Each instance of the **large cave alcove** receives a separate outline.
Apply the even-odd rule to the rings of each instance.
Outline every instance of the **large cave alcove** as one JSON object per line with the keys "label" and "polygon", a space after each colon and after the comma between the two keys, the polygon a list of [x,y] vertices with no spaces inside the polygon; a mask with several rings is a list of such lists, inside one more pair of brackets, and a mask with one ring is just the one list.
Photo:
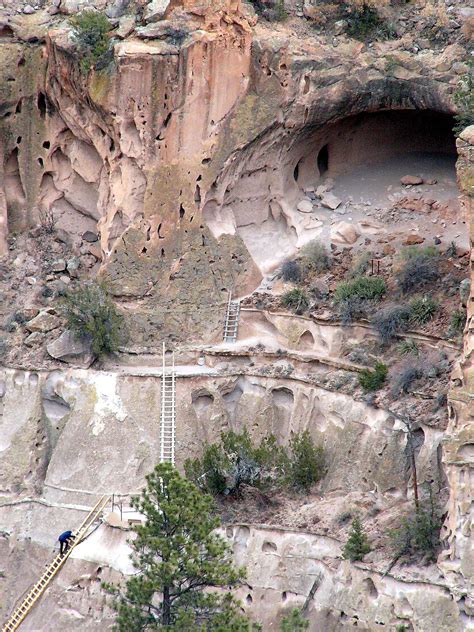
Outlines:
{"label": "large cave alcove", "polygon": [[[310,240],[316,238],[331,241],[331,225],[340,220],[358,221],[371,214],[370,209],[391,208],[399,198],[411,191],[444,202],[452,203],[455,215],[458,194],[455,171],[456,151],[452,115],[431,110],[401,109],[383,109],[373,112],[362,112],[331,121],[323,125],[314,122],[290,129],[270,131],[234,157],[231,167],[222,173],[211,190],[203,207],[204,219],[216,237],[227,232],[235,232],[242,238],[254,260],[264,273],[270,272]],[[337,213],[323,205],[317,191],[324,184],[342,202]],[[404,188],[400,181],[406,175],[420,176],[426,186],[414,190]],[[358,204],[365,204],[367,213],[362,217],[359,209],[352,207]]]}
{"label": "large cave alcove", "polygon": [[300,190],[316,185],[326,178],[342,179],[351,175],[358,179],[365,174],[369,179],[368,185],[374,186],[378,179],[384,180],[392,174],[394,178],[417,172],[430,172],[432,179],[439,175],[455,180],[456,145],[452,129],[454,122],[451,116],[431,111],[409,110],[386,110],[372,113],[366,112],[345,118],[321,129],[307,130],[300,134],[288,155],[287,184],[292,188],[292,179]]}

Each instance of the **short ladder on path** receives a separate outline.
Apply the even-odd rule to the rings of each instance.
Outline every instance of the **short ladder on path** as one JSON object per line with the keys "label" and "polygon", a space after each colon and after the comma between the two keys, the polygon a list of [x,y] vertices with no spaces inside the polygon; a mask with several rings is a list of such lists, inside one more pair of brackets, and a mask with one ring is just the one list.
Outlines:
{"label": "short ladder on path", "polygon": [[63,555],[58,554],[48,566],[40,578],[29,591],[25,597],[12,613],[7,621],[2,628],[2,632],[13,632],[17,629],[46,589],[49,584],[63,565],[75,547],[83,540],[92,524],[97,520],[110,499],[110,496],[102,496],[101,498],[88,514],[80,526],[73,532],[71,545]]}
{"label": "short ladder on path", "polygon": [[166,367],[165,354],[166,356],[165,345],[163,342],[163,363],[161,383],[161,406],[160,429],[160,463],[167,462],[174,465],[175,461],[175,437],[176,415],[176,377],[174,359],[174,351],[172,357],[172,362],[171,367]]}
{"label": "short ladder on path", "polygon": [[226,317],[224,328],[224,333],[223,338],[224,342],[228,342],[232,343],[236,342],[237,338],[239,321],[240,311],[240,301],[232,301],[232,296],[229,292],[229,298],[227,306]]}

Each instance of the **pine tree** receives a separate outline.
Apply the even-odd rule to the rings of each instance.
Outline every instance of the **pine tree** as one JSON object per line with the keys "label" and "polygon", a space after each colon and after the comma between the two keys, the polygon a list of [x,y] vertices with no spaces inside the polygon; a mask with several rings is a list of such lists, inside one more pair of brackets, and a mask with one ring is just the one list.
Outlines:
{"label": "pine tree", "polygon": [[298,608],[293,608],[289,614],[282,618],[280,625],[280,632],[303,632],[308,629],[309,625],[309,621],[305,618],[303,616],[301,612]]}
{"label": "pine tree", "polygon": [[127,581],[124,590],[112,585],[105,586],[107,590],[116,594],[117,628],[119,632],[159,631],[246,632],[260,629],[239,612],[238,604],[228,592],[219,591],[209,592],[207,588],[230,588],[238,585],[244,576],[243,570],[235,568],[229,559],[229,548],[223,539],[214,532],[219,523],[211,496],[200,492],[193,483],[185,479],[169,464],[160,464],[146,477],[147,485],[141,496],[132,499],[132,505],[146,517],[144,524],[133,527],[137,537],[130,543],[133,549],[132,558],[137,574]]}
{"label": "pine tree", "polygon": [[359,518],[355,517],[352,522],[348,540],[343,551],[343,557],[352,561],[362,561],[365,555],[370,552],[371,548],[369,544],[367,536],[363,530],[361,522]]}

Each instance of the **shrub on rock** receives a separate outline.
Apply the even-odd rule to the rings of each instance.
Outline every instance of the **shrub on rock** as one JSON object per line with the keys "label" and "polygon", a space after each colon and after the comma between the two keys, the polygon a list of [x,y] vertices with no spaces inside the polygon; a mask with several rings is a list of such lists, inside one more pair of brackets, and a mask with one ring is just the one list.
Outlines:
{"label": "shrub on rock", "polygon": [[78,286],[75,290],[68,290],[62,301],[62,310],[67,322],[67,327],[81,340],[90,341],[94,354],[99,357],[117,351],[121,338],[122,319],[104,285],[91,281]]}
{"label": "shrub on rock", "polygon": [[360,519],[356,516],[352,522],[349,537],[343,549],[343,557],[352,561],[353,562],[358,561],[362,561],[365,555],[370,552],[371,548],[367,537],[363,529]]}
{"label": "shrub on rock", "polygon": [[104,67],[108,60],[108,56],[110,49],[110,41],[108,36],[111,26],[105,14],[92,10],[86,10],[71,18],[70,22],[73,29],[73,38],[77,43],[81,53],[80,68],[83,73],[87,74],[92,67]]}
{"label": "shrub on rock", "polygon": [[385,384],[388,373],[388,369],[386,365],[380,361],[375,364],[374,370],[364,369],[359,376],[359,382],[365,392],[372,392],[380,389]]}

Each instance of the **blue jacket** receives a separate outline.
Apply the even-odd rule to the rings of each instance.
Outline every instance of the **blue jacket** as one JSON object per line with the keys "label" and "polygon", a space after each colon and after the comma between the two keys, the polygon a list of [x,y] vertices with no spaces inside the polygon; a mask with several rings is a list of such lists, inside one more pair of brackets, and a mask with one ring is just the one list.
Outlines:
{"label": "blue jacket", "polygon": [[60,534],[58,540],[61,542],[66,542],[72,535],[72,531],[68,530]]}

